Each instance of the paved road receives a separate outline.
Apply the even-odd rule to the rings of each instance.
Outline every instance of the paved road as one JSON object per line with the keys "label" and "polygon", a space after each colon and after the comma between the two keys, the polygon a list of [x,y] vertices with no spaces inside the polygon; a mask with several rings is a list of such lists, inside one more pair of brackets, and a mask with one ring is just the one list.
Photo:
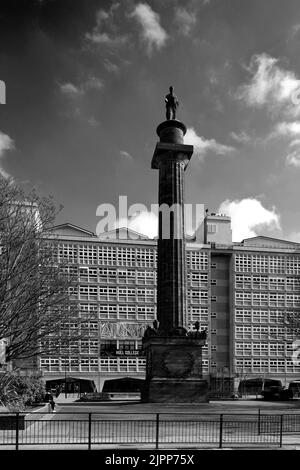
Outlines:
{"label": "paved road", "polygon": [[[220,436],[220,413],[224,414],[222,440],[225,447],[253,445],[278,447],[279,443],[280,420],[275,417],[278,413],[288,414],[300,424],[300,401],[290,402],[233,401],[218,401],[207,404],[184,405],[144,404],[137,402],[115,402],[92,404],[59,401],[56,413],[27,415],[27,428],[19,433],[20,444],[26,444],[26,448],[32,448],[31,444],[35,443],[33,448],[46,447],[64,443],[73,447],[82,444],[87,449],[89,433],[93,444],[93,448],[101,447],[122,448],[126,445],[141,448],[155,448],[157,427],[156,413],[160,413],[159,422],[159,435],[160,447],[218,447]],[[291,435],[285,434],[283,444],[291,444],[300,446],[300,433]],[[0,438],[7,443],[13,443],[15,439],[15,431],[0,431]],[[261,427],[258,426],[258,408],[261,408]],[[88,419],[88,414],[92,413],[90,426]],[[263,417],[268,414],[268,418]]]}
{"label": "paved road", "polygon": [[114,415],[127,415],[131,416],[138,413],[144,416],[148,414],[153,415],[157,413],[168,414],[173,416],[175,413],[186,414],[202,417],[205,415],[220,415],[221,413],[239,415],[245,414],[254,415],[258,414],[260,408],[261,413],[274,414],[287,413],[296,414],[300,414],[300,400],[289,401],[285,402],[272,402],[257,400],[216,401],[212,401],[208,403],[194,404],[155,404],[151,403],[143,404],[139,402],[131,402],[133,401],[121,402],[116,401],[97,403],[77,403],[73,401],[66,402],[57,400],[57,412],[62,413],[95,413],[103,415],[105,414]]}

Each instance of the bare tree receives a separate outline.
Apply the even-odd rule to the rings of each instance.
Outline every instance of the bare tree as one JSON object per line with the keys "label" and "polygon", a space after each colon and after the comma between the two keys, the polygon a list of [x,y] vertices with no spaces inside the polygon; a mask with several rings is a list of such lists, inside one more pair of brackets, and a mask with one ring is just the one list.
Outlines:
{"label": "bare tree", "polygon": [[300,338],[300,314],[299,310],[294,312],[287,312],[284,319],[284,325],[287,330],[288,333],[292,335],[296,338]]}
{"label": "bare tree", "polygon": [[12,361],[37,356],[42,352],[47,354],[56,349],[63,336],[64,341],[71,339],[62,326],[72,317],[77,315],[77,304],[69,301],[69,290],[73,282],[72,277],[68,273],[68,269],[61,263],[57,263],[57,253],[58,245],[53,235],[48,234],[48,229],[53,226],[57,211],[51,198],[39,197],[34,191],[28,194],[12,180],[0,178],[0,340],[6,341],[6,361]]}

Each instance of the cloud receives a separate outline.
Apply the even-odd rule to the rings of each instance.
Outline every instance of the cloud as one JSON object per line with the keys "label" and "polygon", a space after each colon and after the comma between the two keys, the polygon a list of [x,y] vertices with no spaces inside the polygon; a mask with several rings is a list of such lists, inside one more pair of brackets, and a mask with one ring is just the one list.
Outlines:
{"label": "cloud", "polygon": [[82,85],[83,90],[85,91],[93,89],[98,90],[102,89],[104,85],[102,79],[101,81],[98,77],[92,76],[88,78]]}
{"label": "cloud", "polygon": [[104,85],[102,79],[101,81],[98,77],[92,76],[91,76],[84,82],[77,86],[70,82],[64,83],[65,84],[60,84],[60,89],[61,93],[62,93],[70,98],[76,98],[80,96],[82,96],[88,91],[94,89],[94,90],[98,90],[102,89]]}
{"label": "cloud", "polygon": [[114,14],[118,9],[120,5],[119,3],[114,3],[108,11],[101,9],[97,11],[96,16],[96,24],[92,31],[85,34],[85,39],[90,43],[94,45],[120,46],[126,43],[128,39],[126,35],[117,35],[117,29],[114,19]]}
{"label": "cloud", "polygon": [[148,211],[143,211],[134,216],[130,218],[123,218],[118,220],[115,225],[115,228],[122,227],[127,227],[130,229],[148,236],[148,237],[153,238],[158,235],[158,219],[157,215],[152,212]]}
{"label": "cloud", "polygon": [[152,9],[148,4],[144,3],[138,3],[132,13],[128,16],[135,18],[142,28],[142,37],[145,42],[147,46],[147,51],[150,55],[155,46],[158,50],[165,45],[168,36],[165,30],[161,27],[160,22],[160,18],[158,14],[152,10]]}
{"label": "cloud", "polygon": [[125,161],[132,162],[134,160],[133,156],[126,151],[122,150],[121,149],[120,154],[121,158]]}
{"label": "cloud", "polygon": [[108,72],[117,73],[115,74],[119,73],[120,69],[119,66],[107,59],[106,58],[103,62],[103,64],[105,68]]}
{"label": "cloud", "polygon": [[185,144],[192,145],[194,146],[194,151],[196,155],[197,155],[202,161],[210,150],[218,155],[225,155],[233,152],[235,149],[232,147],[218,143],[215,139],[205,139],[204,137],[198,136],[193,128],[189,128],[186,133],[185,138]]}
{"label": "cloud", "polygon": [[176,9],[175,14],[175,21],[181,33],[186,36],[190,35],[191,32],[193,28],[196,23],[196,14],[193,12],[189,12],[185,9],[180,7]]}
{"label": "cloud", "polygon": [[64,94],[70,97],[74,97],[82,94],[83,92],[80,88],[69,82],[65,83],[60,85],[60,91]]}
{"label": "cloud", "polygon": [[246,198],[244,199],[231,201],[227,200],[223,201],[220,206],[218,212],[220,213],[224,213],[231,217],[233,240],[239,242],[246,238],[256,236],[262,228],[271,230],[276,229],[280,229],[280,218],[274,207],[270,210],[264,208],[260,201],[254,198]]}
{"label": "cloud", "polygon": [[296,139],[292,141],[291,141],[289,145],[290,147],[294,147],[300,145],[300,139]]}
{"label": "cloud", "polygon": [[85,118],[83,116],[82,120],[86,122],[91,126],[94,127],[96,127],[100,125],[100,123],[94,116],[90,116]]}
{"label": "cloud", "polygon": [[248,143],[251,141],[251,137],[244,131],[243,131],[239,133],[232,132],[230,133],[230,137],[234,140],[240,143]]}
{"label": "cloud", "polygon": [[277,124],[272,132],[269,137],[270,138],[282,137],[292,139],[289,143],[288,148],[288,153],[285,158],[285,162],[287,166],[291,166],[293,167],[300,168],[300,138],[296,138],[300,136],[300,121],[294,121],[292,122],[281,122]]}
{"label": "cloud", "polygon": [[288,235],[287,235],[286,239],[291,241],[293,242],[300,243],[300,232],[292,232]]}
{"label": "cloud", "polygon": [[295,38],[295,36],[297,36],[300,30],[300,23],[293,25],[290,30],[290,34],[289,35],[288,40],[291,40]]}
{"label": "cloud", "polygon": [[300,121],[295,121],[291,122],[279,122],[275,127],[271,135],[271,137],[275,137],[280,136],[287,137],[300,136]]}
{"label": "cloud", "polygon": [[300,105],[294,98],[300,86],[300,81],[293,71],[285,70],[278,65],[279,60],[263,53],[259,55],[254,55],[251,60],[248,70],[252,77],[249,83],[239,87],[236,94],[236,98],[244,101],[248,106],[256,108],[261,108],[265,107],[274,113],[281,112],[290,117],[295,117],[300,114]]}
{"label": "cloud", "polygon": [[300,139],[293,139],[289,144],[289,148],[291,151],[286,157],[286,165],[298,168],[300,168]]}
{"label": "cloud", "polygon": [[299,145],[299,149],[294,151],[290,153],[286,156],[286,165],[288,166],[292,166],[298,168],[300,168],[300,147]]}
{"label": "cloud", "polygon": [[4,157],[6,155],[6,151],[9,151],[14,149],[15,148],[14,143],[14,141],[6,134],[0,131],[0,174],[5,178],[9,178],[11,175],[8,173],[2,168],[1,161]]}

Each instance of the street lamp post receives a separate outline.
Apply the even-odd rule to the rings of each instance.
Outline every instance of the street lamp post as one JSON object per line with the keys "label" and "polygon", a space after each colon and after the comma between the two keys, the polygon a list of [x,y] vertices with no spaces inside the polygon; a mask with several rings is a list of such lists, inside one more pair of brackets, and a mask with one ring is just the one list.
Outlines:
{"label": "street lamp post", "polygon": [[67,360],[65,357],[65,398],[67,398]]}
{"label": "street lamp post", "polygon": [[99,318],[98,320],[98,365],[98,370],[99,388],[99,394],[101,391],[101,326]]}

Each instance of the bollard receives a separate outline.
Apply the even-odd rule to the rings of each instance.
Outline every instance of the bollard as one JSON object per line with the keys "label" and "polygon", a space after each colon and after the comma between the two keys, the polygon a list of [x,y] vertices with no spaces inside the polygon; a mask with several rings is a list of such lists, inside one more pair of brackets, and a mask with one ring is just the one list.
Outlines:
{"label": "bollard", "polygon": [[223,432],[223,414],[220,414],[220,427],[219,442],[219,448],[222,448],[222,444]]}
{"label": "bollard", "polygon": [[283,416],[281,413],[280,420],[280,441],[279,446],[281,449],[282,445],[282,441],[283,427]]}
{"label": "bollard", "polygon": [[19,450],[19,412],[17,412],[16,415],[16,450]]}
{"label": "bollard", "polygon": [[157,413],[156,416],[156,447],[154,448],[158,449],[159,443],[159,413]]}
{"label": "bollard", "polygon": [[91,413],[89,413],[88,424],[88,450],[91,450],[91,428],[92,422],[91,417]]}

